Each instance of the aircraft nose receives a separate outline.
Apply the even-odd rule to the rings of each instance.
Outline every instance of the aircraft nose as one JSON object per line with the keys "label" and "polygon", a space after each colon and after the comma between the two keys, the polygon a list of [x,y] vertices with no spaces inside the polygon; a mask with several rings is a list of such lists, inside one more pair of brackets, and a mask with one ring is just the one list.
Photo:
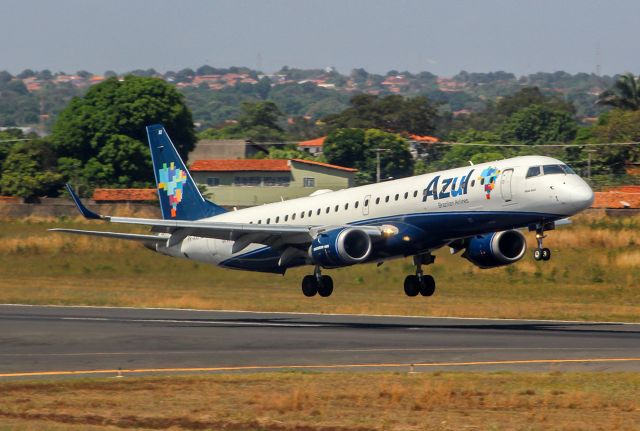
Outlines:
{"label": "aircraft nose", "polygon": [[577,212],[588,208],[592,205],[595,196],[593,191],[589,185],[581,179],[580,180],[570,185],[567,198],[568,202],[567,203],[571,205],[573,210]]}

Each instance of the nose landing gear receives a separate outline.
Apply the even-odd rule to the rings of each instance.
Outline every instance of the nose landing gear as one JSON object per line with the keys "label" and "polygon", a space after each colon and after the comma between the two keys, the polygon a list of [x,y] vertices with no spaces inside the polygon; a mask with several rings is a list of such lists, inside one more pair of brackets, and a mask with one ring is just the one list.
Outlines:
{"label": "nose landing gear", "polygon": [[317,294],[322,297],[329,297],[333,291],[333,281],[331,277],[326,275],[322,275],[320,266],[316,266],[313,275],[307,275],[303,277],[301,286],[303,294],[307,297],[312,297]]}
{"label": "nose landing gear", "polygon": [[536,261],[548,261],[551,257],[551,252],[549,248],[543,248],[543,239],[547,236],[544,233],[544,227],[536,228],[536,235],[537,247],[534,251],[533,256]]}
{"label": "nose landing gear", "polygon": [[407,296],[414,297],[419,294],[422,296],[431,296],[435,293],[436,285],[434,278],[430,275],[425,275],[422,270],[422,264],[430,264],[435,261],[435,257],[430,254],[425,255],[418,255],[414,256],[414,263],[416,266],[416,275],[409,275],[405,278],[404,285],[404,291]]}

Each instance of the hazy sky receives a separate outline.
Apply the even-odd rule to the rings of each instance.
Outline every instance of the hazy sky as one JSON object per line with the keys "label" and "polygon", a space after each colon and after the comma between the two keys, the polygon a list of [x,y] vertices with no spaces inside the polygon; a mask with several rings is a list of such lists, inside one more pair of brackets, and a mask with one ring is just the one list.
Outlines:
{"label": "hazy sky", "polygon": [[164,71],[209,64],[216,67],[245,66],[271,72],[285,65],[302,68],[319,68],[334,66],[343,74],[358,66],[379,74],[394,69],[414,72],[426,70],[446,77],[462,70],[478,72],[505,70],[519,75],[541,71],[594,72],[599,61],[602,73],[640,72],[640,57],[637,52],[639,29],[640,1],[636,0],[403,0],[324,0],[320,1],[288,0],[223,1],[213,0],[0,0],[2,23],[0,27],[0,68],[15,73],[27,68],[71,72],[84,69],[97,73],[110,69],[120,72],[149,67]]}

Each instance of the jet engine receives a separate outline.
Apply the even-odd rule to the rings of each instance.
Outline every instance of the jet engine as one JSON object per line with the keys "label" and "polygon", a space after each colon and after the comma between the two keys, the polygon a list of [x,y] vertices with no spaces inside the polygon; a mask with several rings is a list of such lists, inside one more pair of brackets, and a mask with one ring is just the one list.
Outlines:
{"label": "jet engine", "polygon": [[363,230],[354,227],[343,228],[335,229],[319,234],[312,243],[310,249],[310,255],[315,263],[328,268],[346,266],[364,261],[370,255],[372,248],[372,241],[370,235]]}
{"label": "jet engine", "polygon": [[511,264],[520,260],[524,256],[527,247],[524,235],[519,230],[509,230],[485,235],[476,236],[468,240],[465,253],[462,256],[480,268],[491,268]]}

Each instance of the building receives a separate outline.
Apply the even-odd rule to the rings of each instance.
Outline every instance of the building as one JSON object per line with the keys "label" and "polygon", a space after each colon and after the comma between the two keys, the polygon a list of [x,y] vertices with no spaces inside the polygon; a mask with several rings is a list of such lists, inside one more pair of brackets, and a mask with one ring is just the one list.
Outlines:
{"label": "building", "polygon": [[306,151],[314,156],[323,152],[323,147],[326,137],[327,136],[322,137],[316,138],[311,140],[303,141],[297,143],[297,147],[299,150]]}
{"label": "building", "polygon": [[439,139],[435,137],[431,136],[422,136],[413,134],[409,134],[409,140],[410,150],[411,154],[414,159],[427,159],[429,155],[430,150],[430,146],[436,143],[439,143]]}
{"label": "building", "polygon": [[247,159],[245,160],[197,160],[191,164],[190,171],[196,183],[206,185],[205,197],[220,205],[230,207],[244,207],[291,199],[306,196],[323,189],[337,190],[354,186],[355,169],[301,159]]}
{"label": "building", "polygon": [[193,151],[189,153],[188,158],[189,162],[200,160],[217,160],[240,159],[252,158],[259,153],[267,154],[268,150],[266,146],[255,143],[249,140],[237,139],[231,139],[227,140],[199,140]]}

